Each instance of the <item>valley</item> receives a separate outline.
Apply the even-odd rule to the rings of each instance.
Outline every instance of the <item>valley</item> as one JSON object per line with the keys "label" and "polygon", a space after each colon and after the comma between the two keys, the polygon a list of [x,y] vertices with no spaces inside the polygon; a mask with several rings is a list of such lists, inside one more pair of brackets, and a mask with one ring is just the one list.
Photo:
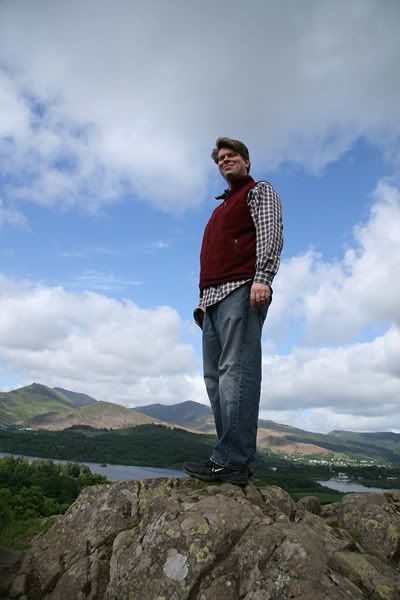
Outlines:
{"label": "valley", "polygon": [[[212,413],[209,407],[192,401],[186,401],[169,406],[158,404],[128,408],[110,402],[98,401],[88,395],[36,383],[0,395],[0,451],[18,454],[66,460],[73,462],[88,462],[181,469],[182,462],[206,459],[210,455],[215,439]],[[400,435],[392,432],[364,433],[344,431],[334,431],[328,434],[313,433],[271,421],[259,419],[258,450],[255,466],[256,476],[264,481],[278,485],[295,495],[310,493],[328,494],[316,481],[342,476],[366,485],[387,489],[400,487]]]}

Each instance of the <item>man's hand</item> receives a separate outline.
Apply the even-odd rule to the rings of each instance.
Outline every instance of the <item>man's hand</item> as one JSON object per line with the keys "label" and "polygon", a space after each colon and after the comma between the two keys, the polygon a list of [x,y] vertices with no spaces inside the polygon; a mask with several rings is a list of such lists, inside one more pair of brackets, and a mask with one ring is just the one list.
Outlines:
{"label": "man's hand", "polygon": [[250,298],[251,306],[254,308],[259,308],[265,305],[269,305],[271,294],[271,290],[269,286],[264,284],[258,283],[253,283],[251,287]]}

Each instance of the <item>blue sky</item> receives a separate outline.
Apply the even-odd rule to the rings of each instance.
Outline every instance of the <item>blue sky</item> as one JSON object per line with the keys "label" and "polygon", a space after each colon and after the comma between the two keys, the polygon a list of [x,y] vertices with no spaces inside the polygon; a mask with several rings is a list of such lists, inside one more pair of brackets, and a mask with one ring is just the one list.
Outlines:
{"label": "blue sky", "polygon": [[400,270],[400,142],[400,85],[396,74],[400,51],[396,23],[400,14],[398,2],[361,1],[329,3],[306,0],[296,10],[291,2],[231,2],[229,16],[223,2],[205,2],[201,13],[195,4],[149,2],[148,6],[120,0],[111,11],[107,2],[38,2],[34,11],[28,1],[4,1],[0,8],[0,389],[6,390],[35,381],[89,393],[97,398],[132,406],[155,402],[172,403],[190,399],[207,402],[201,375],[200,332],[191,319],[197,301],[198,257],[203,229],[218,195],[225,186],[209,156],[216,137],[226,135],[241,138],[250,148],[253,178],[270,180],[281,197],[284,214],[285,242],[281,267],[274,284],[274,299],[265,328],[261,416],[308,429],[326,431],[336,428],[400,430]]}

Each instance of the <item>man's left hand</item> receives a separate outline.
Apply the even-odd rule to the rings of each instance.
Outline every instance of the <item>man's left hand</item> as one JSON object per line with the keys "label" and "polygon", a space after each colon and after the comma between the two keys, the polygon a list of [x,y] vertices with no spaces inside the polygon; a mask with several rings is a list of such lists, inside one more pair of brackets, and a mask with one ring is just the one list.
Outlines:
{"label": "man's left hand", "polygon": [[259,308],[265,305],[269,305],[271,294],[271,290],[269,286],[264,284],[258,283],[253,283],[251,287],[250,296],[250,300],[252,308]]}

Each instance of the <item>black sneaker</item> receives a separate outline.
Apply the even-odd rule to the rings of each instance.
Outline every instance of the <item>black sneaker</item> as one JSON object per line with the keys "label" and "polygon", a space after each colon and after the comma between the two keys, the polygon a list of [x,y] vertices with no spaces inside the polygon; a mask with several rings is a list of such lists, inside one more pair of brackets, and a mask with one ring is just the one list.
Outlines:
{"label": "black sneaker", "polygon": [[203,481],[217,482],[220,481],[232,483],[241,486],[245,486],[248,482],[248,475],[246,471],[235,470],[228,467],[225,467],[216,463],[213,460],[209,459],[207,461],[200,463],[184,463],[183,468],[185,472],[191,476]]}

